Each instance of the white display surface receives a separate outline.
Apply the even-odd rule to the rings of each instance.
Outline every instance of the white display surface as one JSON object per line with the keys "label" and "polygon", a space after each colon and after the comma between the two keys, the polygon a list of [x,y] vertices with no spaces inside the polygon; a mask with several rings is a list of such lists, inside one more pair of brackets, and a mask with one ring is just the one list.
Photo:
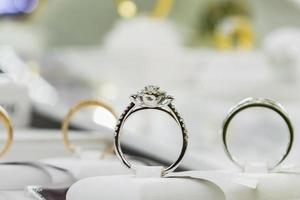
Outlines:
{"label": "white display surface", "polygon": [[108,177],[95,177],[82,180],[74,184],[69,190],[67,194],[67,200],[80,200],[84,199],[93,200],[105,199],[114,200],[126,199],[135,200],[168,200],[166,199],[180,200],[184,199],[193,200],[205,199],[206,200],[220,200],[225,199],[222,191],[218,190],[214,184],[191,179],[175,178],[136,178],[132,176],[112,176]]}
{"label": "white display surface", "polygon": [[187,172],[178,173],[177,175],[188,177],[204,179],[208,179],[215,183],[221,188],[225,195],[226,199],[235,200],[267,200],[300,199],[300,193],[299,189],[300,183],[300,173],[289,173],[285,172],[273,173],[245,173],[231,172],[211,171],[203,172],[195,171],[191,171]]}
{"label": "white display surface", "polygon": [[142,200],[189,199],[222,200],[222,199],[233,200],[275,200],[300,199],[300,193],[299,189],[300,183],[300,174],[278,173],[245,173],[218,171],[189,171],[169,175],[175,177],[169,178],[150,178],[130,176],[122,176],[96,177],[84,179],[74,184],[69,190],[67,194],[67,200],[74,200],[87,199],[91,200],[104,199],[116,200],[121,199]]}

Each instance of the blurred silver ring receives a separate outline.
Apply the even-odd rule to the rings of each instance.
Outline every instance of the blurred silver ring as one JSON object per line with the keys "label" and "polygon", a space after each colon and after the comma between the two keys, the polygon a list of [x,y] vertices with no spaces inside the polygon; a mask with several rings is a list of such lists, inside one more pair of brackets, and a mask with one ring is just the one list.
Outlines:
{"label": "blurred silver ring", "polygon": [[273,100],[262,98],[251,98],[253,97],[245,99],[232,108],[230,110],[223,123],[222,130],[222,138],[225,151],[225,152],[231,161],[237,165],[238,167],[243,168],[243,166],[231,153],[228,148],[227,139],[227,133],[228,127],[232,119],[240,112],[246,109],[253,107],[264,107],[272,110],[279,114],[284,120],[288,127],[289,131],[289,141],[285,152],[283,156],[272,166],[267,169],[271,170],[279,165],[286,159],[292,148],[293,143],[294,139],[294,131],[292,123],[285,109],[278,103]]}

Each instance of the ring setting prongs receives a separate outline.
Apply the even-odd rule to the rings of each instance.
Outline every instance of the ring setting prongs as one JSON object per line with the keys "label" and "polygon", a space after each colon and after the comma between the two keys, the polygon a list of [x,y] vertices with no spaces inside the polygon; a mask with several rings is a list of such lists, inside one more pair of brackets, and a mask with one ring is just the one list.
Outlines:
{"label": "ring setting prongs", "polygon": [[149,85],[147,86],[136,94],[130,96],[131,101],[137,105],[138,105],[142,107],[163,107],[168,105],[171,104],[174,99],[173,96],[167,95],[166,92],[161,90],[160,87],[152,85]]}

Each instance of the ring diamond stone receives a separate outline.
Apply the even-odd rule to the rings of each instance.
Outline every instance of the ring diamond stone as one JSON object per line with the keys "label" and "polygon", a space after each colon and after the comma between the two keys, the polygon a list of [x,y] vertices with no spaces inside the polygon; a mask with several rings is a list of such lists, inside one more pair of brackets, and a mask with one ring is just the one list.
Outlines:
{"label": "ring diamond stone", "polygon": [[148,107],[160,107],[169,105],[174,99],[172,96],[168,95],[166,95],[166,92],[161,90],[160,87],[151,85],[150,85],[148,86],[147,86],[136,94],[130,97],[132,102],[138,105]]}

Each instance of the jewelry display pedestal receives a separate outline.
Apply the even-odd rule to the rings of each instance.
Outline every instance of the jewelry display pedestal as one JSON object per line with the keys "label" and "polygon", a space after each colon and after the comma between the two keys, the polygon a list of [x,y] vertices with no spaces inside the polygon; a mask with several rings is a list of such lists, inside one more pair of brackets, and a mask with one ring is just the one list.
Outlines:
{"label": "jewelry display pedestal", "polygon": [[200,180],[200,179],[204,180],[208,179],[215,183],[225,193],[226,199],[235,200],[261,200],[296,199],[300,199],[300,193],[299,189],[300,185],[300,174],[296,172],[290,172],[282,170],[274,173],[243,173],[237,172],[215,171],[193,171],[177,173],[176,175],[188,177]]}
{"label": "jewelry display pedestal", "polygon": [[247,174],[248,177],[257,179],[258,181],[257,187],[251,192],[252,196],[246,199],[245,197],[245,200],[252,200],[253,198],[261,200],[269,199],[267,200],[288,199],[300,199],[300,193],[299,189],[300,185],[300,174],[290,173],[270,173],[268,174]]}
{"label": "jewelry display pedestal", "polygon": [[217,200],[227,199],[234,200],[259,200],[300,199],[300,192],[298,188],[300,187],[300,174],[283,170],[276,173],[246,173],[223,171],[190,171],[170,174],[168,178],[152,177],[142,177],[130,175],[120,176],[95,177],[84,179],[72,185],[67,194],[67,200],[74,200],[87,199],[91,200],[102,199],[106,199],[115,200],[120,199],[143,200],[187,199],[192,200],[196,199]]}
{"label": "jewelry display pedestal", "polygon": [[116,200],[124,199],[137,200],[164,200],[168,199],[179,200],[185,199],[192,200],[197,200],[201,199],[210,200],[220,200],[225,199],[221,190],[212,183],[206,181],[202,182],[194,179],[176,178],[137,178],[133,176],[111,176],[109,177],[96,177],[84,179],[74,184],[68,191],[66,200],[80,200],[84,199],[95,200],[103,199]]}

